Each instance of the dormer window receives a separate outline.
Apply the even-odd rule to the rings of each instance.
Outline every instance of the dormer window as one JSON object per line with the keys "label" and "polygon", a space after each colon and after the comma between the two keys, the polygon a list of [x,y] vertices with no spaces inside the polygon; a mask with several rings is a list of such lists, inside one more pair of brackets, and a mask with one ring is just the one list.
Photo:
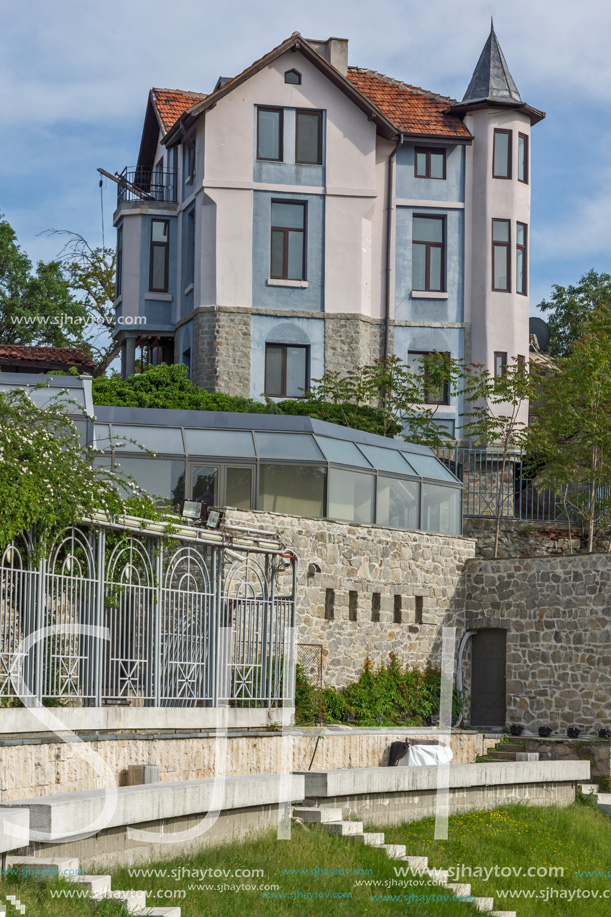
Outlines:
{"label": "dormer window", "polygon": [[284,73],[285,83],[291,84],[300,85],[302,80],[301,75],[296,69],[292,69]]}

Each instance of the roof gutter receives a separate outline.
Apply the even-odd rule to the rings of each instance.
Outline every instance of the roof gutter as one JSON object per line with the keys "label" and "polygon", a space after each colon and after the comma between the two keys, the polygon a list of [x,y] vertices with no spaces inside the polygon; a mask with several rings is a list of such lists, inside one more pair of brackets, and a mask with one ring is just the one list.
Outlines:
{"label": "roof gutter", "polygon": [[394,316],[395,274],[394,270],[396,230],[396,154],[403,141],[403,134],[399,134],[394,147],[389,156],[387,182],[387,221],[386,244],[386,280],[385,303],[384,354],[384,360],[390,356],[390,334],[391,320]]}

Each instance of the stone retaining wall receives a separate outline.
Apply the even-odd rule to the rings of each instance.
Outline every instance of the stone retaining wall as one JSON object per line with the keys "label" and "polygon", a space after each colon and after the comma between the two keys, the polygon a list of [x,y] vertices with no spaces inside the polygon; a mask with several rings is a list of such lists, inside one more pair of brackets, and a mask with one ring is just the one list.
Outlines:
{"label": "stone retaining wall", "polygon": [[601,727],[611,727],[609,701],[611,694],[611,557],[607,555],[579,555],[493,561],[469,560],[466,573],[466,624],[469,629],[498,628],[507,630],[507,722],[516,722],[529,728],[547,724],[556,732],[565,733],[568,726],[577,726],[586,732],[596,734]]}
{"label": "stone retaining wall", "polygon": [[[499,542],[499,558],[570,555],[587,553],[587,537],[580,527],[571,527],[570,538],[568,525],[558,523],[503,519],[501,523]],[[476,556],[491,559],[493,554],[495,535],[495,520],[491,518],[475,517],[464,517],[463,534],[467,537],[476,539]],[[595,533],[595,552],[608,552],[611,538],[611,529],[602,526]]]}
{"label": "stone retaining wall", "polygon": [[[377,665],[387,662],[392,651],[402,663],[414,668],[431,665],[440,669],[442,626],[455,626],[461,632],[464,628],[464,591],[462,579],[466,561],[475,555],[475,543],[466,538],[343,523],[270,513],[228,510],[227,522],[276,531],[281,539],[299,558],[299,601],[297,611],[298,642],[323,645],[323,685],[341,687],[357,679],[368,656]],[[317,563],[322,571],[311,576],[307,570],[310,563]]]}

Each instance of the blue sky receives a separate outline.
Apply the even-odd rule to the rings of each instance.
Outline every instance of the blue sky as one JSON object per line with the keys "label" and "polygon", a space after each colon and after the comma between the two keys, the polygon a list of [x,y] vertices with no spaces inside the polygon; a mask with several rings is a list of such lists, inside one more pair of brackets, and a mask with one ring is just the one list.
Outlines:
{"label": "blue sky", "polygon": [[[573,0],[435,0],[424,5],[420,0],[311,0],[306,4],[262,0],[243,2],[108,0],[103,4],[77,0],[29,0],[25,3],[3,4],[0,34],[0,104],[3,154],[0,160],[0,207],[17,232],[20,242],[33,259],[54,257],[61,246],[56,238],[39,235],[49,228],[69,229],[83,234],[93,245],[102,242],[98,165],[112,172],[135,164],[149,87],[154,86],[210,91],[219,75],[232,76],[296,30],[318,39],[333,35],[350,38],[349,63],[368,68],[461,99],[489,31],[490,14],[522,99],[547,112],[547,119],[532,130],[531,312],[555,283],[569,284],[590,268],[611,271],[611,56],[607,51],[611,28],[611,4],[596,0],[576,4]],[[115,244],[112,223],[116,187],[107,181],[103,189],[106,244]]]}

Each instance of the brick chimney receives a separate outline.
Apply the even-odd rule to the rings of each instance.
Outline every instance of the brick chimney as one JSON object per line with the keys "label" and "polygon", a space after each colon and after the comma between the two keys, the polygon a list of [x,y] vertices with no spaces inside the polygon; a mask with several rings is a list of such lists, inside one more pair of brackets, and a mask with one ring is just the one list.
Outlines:
{"label": "brick chimney", "polygon": [[324,41],[307,39],[308,43],[345,77],[347,75],[348,63],[348,39],[331,37]]}

